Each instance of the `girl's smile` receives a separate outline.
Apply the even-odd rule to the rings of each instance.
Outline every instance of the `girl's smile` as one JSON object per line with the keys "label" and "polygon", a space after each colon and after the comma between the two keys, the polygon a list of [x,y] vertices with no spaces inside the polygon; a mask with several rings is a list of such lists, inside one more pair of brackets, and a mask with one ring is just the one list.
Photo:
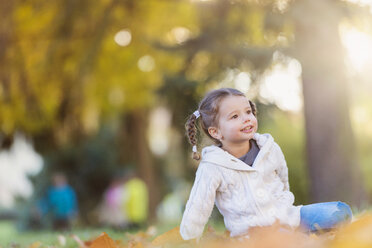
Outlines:
{"label": "girl's smile", "polygon": [[254,131],[254,127],[255,126],[251,125],[249,126],[248,126],[242,129],[241,131],[246,133],[250,133]]}

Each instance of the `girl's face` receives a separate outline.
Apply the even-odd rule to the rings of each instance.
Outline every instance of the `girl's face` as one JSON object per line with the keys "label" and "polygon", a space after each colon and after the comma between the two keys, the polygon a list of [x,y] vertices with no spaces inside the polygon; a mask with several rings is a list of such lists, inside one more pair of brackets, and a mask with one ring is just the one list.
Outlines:
{"label": "girl's face", "polygon": [[221,141],[223,147],[228,147],[234,145],[238,145],[246,142],[253,138],[258,126],[256,117],[253,114],[251,107],[247,98],[243,96],[229,96],[221,100],[219,108],[218,119],[218,127],[210,127],[208,130],[211,136]]}

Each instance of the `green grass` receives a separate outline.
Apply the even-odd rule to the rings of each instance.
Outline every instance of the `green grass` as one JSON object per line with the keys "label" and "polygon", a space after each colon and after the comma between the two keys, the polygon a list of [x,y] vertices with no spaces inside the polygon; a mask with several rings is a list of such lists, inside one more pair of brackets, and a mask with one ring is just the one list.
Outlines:
{"label": "green grass", "polygon": [[[110,228],[73,228],[72,230],[63,232],[59,231],[44,230],[40,231],[36,231],[18,232],[12,222],[8,222],[0,221],[0,248],[11,247],[15,248],[22,247],[27,247],[36,242],[43,244],[39,247],[48,247],[52,246],[57,248],[62,247],[67,248],[72,247],[78,247],[77,242],[70,236],[73,234],[79,237],[83,241],[91,240],[98,236],[103,232],[106,232],[114,240],[128,241],[128,234],[134,234],[140,231],[145,231],[146,228],[139,230],[118,230]],[[163,233],[177,226],[180,223],[168,224],[160,224],[156,225],[156,231],[154,237]],[[58,237],[59,235],[63,235],[66,239],[66,245],[62,246],[59,244]]]}
{"label": "green grass", "polygon": [[[78,228],[75,228],[70,231],[60,232],[44,230],[42,231],[36,231],[18,232],[15,227],[13,223],[9,222],[0,222],[0,247],[4,248],[7,247],[27,247],[36,242],[40,242],[42,244],[41,247],[47,247],[52,246],[57,247],[78,247],[77,243],[71,236],[71,234],[75,234],[83,241],[85,241],[93,239],[103,232],[106,232],[109,236],[115,240],[127,240],[126,231],[115,230],[110,228],[86,228],[82,229]],[[59,235],[63,235],[66,239],[66,245],[62,246],[59,244],[58,237]]]}
{"label": "green grass", "polygon": [[[83,241],[91,240],[98,236],[103,232],[106,232],[112,239],[116,240],[127,241],[128,239],[127,233],[133,234],[146,229],[136,230],[118,230],[110,228],[74,228],[70,231],[61,232],[48,230],[36,231],[18,232],[12,222],[8,222],[0,221],[0,248],[10,247],[15,248],[27,247],[36,242],[40,242],[41,244],[40,248],[45,247],[68,248],[73,247],[75,248],[79,246],[76,241],[71,236],[73,233]],[[155,237],[179,225],[179,223],[170,224],[170,223],[165,224],[157,223],[156,228]],[[225,230],[223,223],[216,221],[211,221],[207,224],[212,226],[216,231],[221,232]],[[60,245],[58,238],[59,235],[63,235],[66,239],[66,245],[64,246]]]}

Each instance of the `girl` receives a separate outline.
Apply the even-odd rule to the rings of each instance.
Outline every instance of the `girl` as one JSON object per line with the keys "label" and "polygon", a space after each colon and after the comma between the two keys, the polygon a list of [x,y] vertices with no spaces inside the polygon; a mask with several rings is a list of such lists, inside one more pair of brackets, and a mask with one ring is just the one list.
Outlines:
{"label": "girl", "polygon": [[217,144],[206,147],[202,150],[202,159],[196,173],[196,178],[185,209],[180,227],[180,234],[184,240],[199,238],[215,204],[224,218],[224,222],[232,237],[247,235],[249,229],[252,227],[272,225],[275,221],[293,228],[300,226],[308,231],[331,228],[345,220],[350,220],[352,216],[350,208],[347,204],[340,202],[332,202],[315,204],[304,206],[294,206],[294,196],[289,189],[287,165],[283,153],[270,134],[257,134],[256,106],[246,98],[244,94],[236,89],[222,88],[208,93],[201,102],[197,111],[192,114],[186,124],[187,134],[190,142],[193,147],[193,158],[199,161],[200,157],[197,151],[196,128],[196,121],[199,117],[202,130]]}

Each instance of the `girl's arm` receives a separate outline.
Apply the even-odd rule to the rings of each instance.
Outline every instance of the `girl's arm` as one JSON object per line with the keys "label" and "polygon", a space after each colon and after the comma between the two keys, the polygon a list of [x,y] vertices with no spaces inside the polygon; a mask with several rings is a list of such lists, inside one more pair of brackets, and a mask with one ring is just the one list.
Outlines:
{"label": "girl's arm", "polygon": [[287,203],[293,204],[294,200],[294,196],[292,192],[290,192],[290,189],[288,177],[288,169],[284,155],[279,145],[275,144],[276,146],[277,157],[279,162],[279,165],[277,170],[276,170],[279,177],[283,184],[283,190],[284,194],[281,195],[281,200],[285,200],[286,204]]}
{"label": "girl's arm", "polygon": [[180,227],[180,233],[183,239],[186,240],[198,238],[203,234],[204,227],[208,220],[210,216],[213,209],[215,199],[216,191],[220,184],[221,180],[220,174],[216,166],[211,164],[201,163],[196,173],[195,181],[191,191],[190,196],[185,209]]}
{"label": "girl's arm", "polygon": [[277,145],[277,154],[279,162],[279,166],[277,170],[277,172],[280,178],[284,185],[284,189],[285,191],[289,191],[289,186],[288,173],[288,169],[284,155],[281,150],[279,146]]}

